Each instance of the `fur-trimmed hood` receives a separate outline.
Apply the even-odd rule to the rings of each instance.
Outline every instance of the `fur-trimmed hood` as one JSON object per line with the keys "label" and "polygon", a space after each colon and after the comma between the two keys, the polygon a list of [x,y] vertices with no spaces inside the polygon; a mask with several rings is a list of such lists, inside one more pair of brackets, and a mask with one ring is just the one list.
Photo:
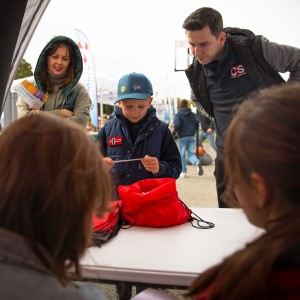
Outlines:
{"label": "fur-trimmed hood", "polygon": [[41,83],[39,74],[43,64],[46,59],[47,59],[49,51],[55,43],[64,43],[70,45],[73,49],[75,56],[75,72],[73,81],[68,85],[64,88],[64,93],[63,91],[64,96],[69,94],[75,86],[79,81],[83,71],[83,65],[82,56],[79,48],[77,44],[71,39],[65,36],[57,36],[53,38],[52,38],[44,48],[40,54],[37,63],[34,73],[34,79],[37,86],[41,91],[46,92],[45,89],[44,85]]}

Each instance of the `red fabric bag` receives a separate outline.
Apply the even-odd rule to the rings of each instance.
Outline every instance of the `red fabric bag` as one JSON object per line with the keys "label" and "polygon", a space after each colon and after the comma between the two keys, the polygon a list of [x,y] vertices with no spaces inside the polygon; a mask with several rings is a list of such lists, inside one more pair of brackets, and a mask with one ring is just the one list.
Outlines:
{"label": "red fabric bag", "polygon": [[100,246],[117,235],[123,223],[121,209],[122,205],[122,201],[120,200],[118,201],[111,201],[110,206],[111,210],[110,212],[106,212],[102,218],[100,218],[94,214],[92,217],[93,233],[92,240],[93,246]]}
{"label": "red fabric bag", "polygon": [[[132,225],[147,227],[168,227],[190,222],[191,222],[196,218],[192,217],[193,212],[178,198],[178,193],[176,189],[176,183],[174,178],[157,178],[153,179],[149,179],[141,180],[133,184],[125,186],[121,185],[117,188],[122,202],[122,214],[124,223]],[[199,218],[202,222],[209,223],[209,227],[204,227],[199,225],[194,227],[203,228],[210,228],[214,226],[212,223],[203,221]]]}

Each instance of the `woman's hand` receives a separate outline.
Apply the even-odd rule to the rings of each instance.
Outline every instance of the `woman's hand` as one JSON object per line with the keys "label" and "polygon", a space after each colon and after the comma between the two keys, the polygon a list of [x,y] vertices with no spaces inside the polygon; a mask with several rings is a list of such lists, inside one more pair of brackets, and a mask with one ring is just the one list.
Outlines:
{"label": "woman's hand", "polygon": [[61,109],[60,111],[60,115],[64,118],[66,118],[74,116],[74,113],[73,112],[66,109]]}
{"label": "woman's hand", "polygon": [[29,109],[33,112],[39,111],[39,109],[37,107],[33,106],[29,106]]}

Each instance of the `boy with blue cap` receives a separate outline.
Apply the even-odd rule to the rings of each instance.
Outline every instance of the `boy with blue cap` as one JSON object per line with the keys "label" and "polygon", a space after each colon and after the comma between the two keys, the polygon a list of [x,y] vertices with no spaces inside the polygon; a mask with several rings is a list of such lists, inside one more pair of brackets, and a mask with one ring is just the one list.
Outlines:
{"label": "boy with blue cap", "polygon": [[[100,129],[97,139],[100,143],[100,148],[105,158],[107,166],[115,171],[122,185],[128,185],[134,183],[139,180],[153,178],[163,178],[168,177],[177,179],[181,172],[181,160],[178,148],[167,124],[157,118],[155,108],[151,105],[153,92],[152,85],[148,78],[144,75],[140,73],[131,73],[123,76],[119,81],[118,86],[118,97],[116,102],[117,106],[115,110],[115,118],[107,121],[104,127]],[[120,160],[125,162],[115,163]]]}
{"label": "boy with blue cap", "polygon": [[[119,184],[126,185],[132,184],[140,180],[154,178],[179,178],[181,171],[181,157],[177,146],[167,124],[157,118],[155,108],[151,105],[153,92],[152,85],[148,78],[144,74],[138,73],[125,74],[119,81],[118,86],[118,97],[116,101],[115,117],[107,122],[104,127],[100,129],[97,139],[100,143],[100,149],[104,157],[107,167],[112,169],[118,178]],[[131,299],[131,285],[125,284],[121,292],[121,285],[118,283],[117,288],[119,299]]]}

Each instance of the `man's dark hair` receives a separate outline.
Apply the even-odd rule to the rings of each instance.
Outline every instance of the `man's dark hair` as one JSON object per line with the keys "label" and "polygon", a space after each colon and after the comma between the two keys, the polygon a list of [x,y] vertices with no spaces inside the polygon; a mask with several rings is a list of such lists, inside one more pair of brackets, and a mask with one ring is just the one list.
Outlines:
{"label": "man's dark hair", "polygon": [[191,13],[185,20],[183,24],[183,28],[187,31],[189,30],[193,31],[200,30],[207,26],[209,27],[211,32],[214,36],[218,37],[221,31],[222,33],[223,29],[223,22],[222,15],[216,10],[212,8],[206,7],[202,7]]}
{"label": "man's dark hair", "polygon": [[188,106],[188,101],[185,99],[184,99],[180,101],[179,108],[187,108]]}

